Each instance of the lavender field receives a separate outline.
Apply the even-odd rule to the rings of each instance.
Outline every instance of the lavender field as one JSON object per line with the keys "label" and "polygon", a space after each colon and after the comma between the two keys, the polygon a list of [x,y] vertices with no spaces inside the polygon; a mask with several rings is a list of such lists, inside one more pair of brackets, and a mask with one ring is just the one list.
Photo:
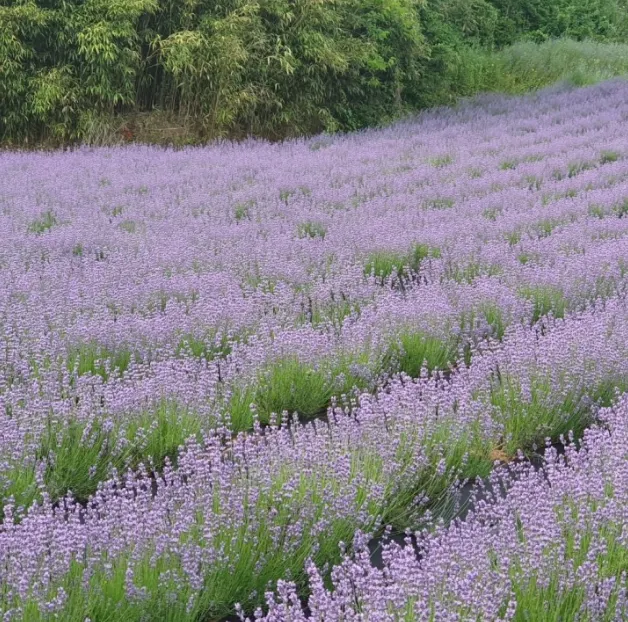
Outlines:
{"label": "lavender field", "polygon": [[276,144],[256,142],[173,151],[141,146],[0,155],[0,609],[4,621],[158,622],[242,620],[289,621],[608,621],[628,618],[628,400],[628,201],[628,81],[614,81],[581,89],[556,88],[521,98],[486,96],[383,129]]}

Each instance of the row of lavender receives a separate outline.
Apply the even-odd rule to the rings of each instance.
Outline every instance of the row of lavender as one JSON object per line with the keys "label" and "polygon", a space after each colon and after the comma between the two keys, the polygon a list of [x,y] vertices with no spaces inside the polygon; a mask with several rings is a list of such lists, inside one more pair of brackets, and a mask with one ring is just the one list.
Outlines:
{"label": "row of lavender", "polygon": [[416,379],[398,378],[373,397],[364,396],[359,406],[349,413],[337,408],[328,424],[318,421],[306,425],[278,426],[233,437],[227,429],[206,435],[200,443],[191,438],[179,456],[176,469],[168,465],[156,479],[143,468],[107,480],[84,508],[69,498],[52,505],[41,472],[37,479],[44,501],[23,513],[7,503],[0,541],[4,606],[8,619],[39,620],[55,615],[68,620],[100,619],[114,616],[127,620],[213,619],[231,613],[238,602],[248,611],[280,577],[303,586],[307,560],[322,567],[340,559],[339,542],[351,542],[356,530],[375,532],[388,524],[399,530],[416,527],[455,504],[455,481],[480,471],[487,452],[514,436],[521,444],[585,427],[598,412],[594,394],[612,387],[628,374],[628,307],[615,299],[603,309],[548,323],[541,337],[536,329],[517,329],[499,348],[476,356],[469,366],[444,380],[436,375]]}
{"label": "row of lavender", "polygon": [[612,281],[622,277],[621,247],[628,173],[624,136],[617,132],[628,112],[623,83],[587,90],[489,105],[428,117],[417,125],[334,139],[313,151],[317,143],[216,148],[169,153],[140,148],[55,155],[4,155],[2,180],[3,312],[15,332],[35,338],[51,332],[72,346],[95,341],[106,347],[125,344],[141,350],[173,342],[174,334],[203,336],[206,330],[233,337],[268,323],[271,330],[330,319],[369,303],[382,289],[364,278],[364,269],[389,259],[404,263],[416,244],[434,250],[419,267],[426,281],[468,282],[481,275],[492,275],[516,293],[523,287],[551,286],[575,305],[578,297],[612,289]]}
{"label": "row of lavender", "polygon": [[[184,438],[224,423],[239,431],[286,409],[310,416],[324,412],[333,395],[374,389],[398,370],[416,376],[425,358],[430,366],[445,368],[490,337],[502,339],[507,326],[530,325],[549,312],[556,316],[583,309],[592,302],[625,295],[626,218],[622,218],[628,182],[621,123],[626,113],[624,83],[514,101],[501,100],[426,117],[417,124],[374,133],[281,146],[257,145],[170,153],[139,149],[50,155],[3,155],[2,230],[7,243],[2,256],[3,367],[0,379],[7,431],[1,444],[2,499],[14,495],[19,506],[36,498],[35,472],[45,464],[49,492],[56,498],[70,490],[84,500],[111,469],[174,456]],[[49,463],[65,451],[71,464],[81,444],[91,449],[82,469],[49,468]],[[28,473],[16,481],[15,470]]]}
{"label": "row of lavender", "polygon": [[[618,82],[579,91],[548,93],[521,100],[490,99],[381,131],[274,146],[261,144],[168,152],[139,148],[55,154],[4,154],[0,159],[0,229],[6,242],[0,250],[0,320],[3,332],[0,402],[0,492],[3,546],[2,609],[8,619],[208,619],[260,604],[269,585],[283,577],[305,587],[307,559],[320,566],[340,561],[339,541],[352,542],[355,531],[414,527],[432,513],[451,511],[453,482],[489,472],[494,457],[507,459],[572,429],[579,435],[627,384],[626,290],[628,217],[627,84]],[[320,415],[331,404],[328,423],[286,427],[272,413],[296,412],[301,419]]]}
{"label": "row of lavender", "polygon": [[254,619],[269,622],[372,620],[383,621],[534,620],[582,620],[601,621],[624,620],[628,615],[628,601],[626,569],[628,558],[626,504],[628,500],[628,474],[626,468],[626,448],[628,440],[628,400],[624,398],[614,409],[599,414],[604,426],[588,429],[579,451],[571,444],[561,456],[554,449],[547,452],[544,470],[536,471],[528,465],[494,472],[491,481],[493,491],[507,487],[507,495],[488,493],[488,499],[476,504],[476,511],[464,521],[418,533],[414,542],[408,537],[403,547],[393,541],[384,547],[384,569],[374,568],[370,562],[365,534],[356,534],[352,553],[331,571],[333,590],[328,587],[314,561],[308,564],[310,592],[307,617],[293,581],[279,581],[278,594],[267,593],[267,615],[260,610]]}

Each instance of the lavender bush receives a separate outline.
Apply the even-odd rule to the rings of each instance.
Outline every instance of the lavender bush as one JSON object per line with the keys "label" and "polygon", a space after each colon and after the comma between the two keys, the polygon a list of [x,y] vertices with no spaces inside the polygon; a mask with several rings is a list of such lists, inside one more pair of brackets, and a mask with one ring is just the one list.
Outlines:
{"label": "lavender bush", "polygon": [[[414,547],[408,536],[405,546],[392,542],[384,546],[384,568],[372,567],[364,534],[356,534],[353,553],[331,571],[334,590],[328,589],[318,568],[310,561],[308,571],[312,594],[308,599],[309,616],[305,616],[293,582],[279,582],[278,595],[267,594],[268,613],[259,612],[254,619],[277,622],[305,620],[532,620],[623,620],[628,614],[626,590],[626,522],[625,509],[627,489],[625,458],[628,411],[628,402],[625,398],[613,409],[602,413],[603,426],[587,430],[579,450],[570,443],[562,455],[549,448],[542,471],[523,464],[493,473],[491,480],[492,487],[476,505],[472,515],[449,526],[435,525],[433,531],[418,533]],[[505,496],[495,493],[500,486],[509,488]]]}
{"label": "lavender bush", "polygon": [[[137,147],[0,155],[0,359],[0,607],[6,620],[217,620],[236,612],[279,620],[301,619],[309,593],[309,615],[323,619],[616,619],[624,614],[619,481],[597,490],[592,482],[619,477],[628,367],[628,212],[628,84],[616,81],[582,89],[555,89],[523,98],[489,96],[376,131],[274,144],[257,142],[172,151]],[[461,488],[501,476],[494,463],[509,463],[508,496],[475,502],[467,520],[454,522]],[[365,533],[378,537],[387,530],[418,530],[420,547],[389,545],[383,570],[370,565]],[[551,454],[544,472],[525,466],[546,444],[572,435],[565,459]],[[591,504],[578,485],[603,496]]]}

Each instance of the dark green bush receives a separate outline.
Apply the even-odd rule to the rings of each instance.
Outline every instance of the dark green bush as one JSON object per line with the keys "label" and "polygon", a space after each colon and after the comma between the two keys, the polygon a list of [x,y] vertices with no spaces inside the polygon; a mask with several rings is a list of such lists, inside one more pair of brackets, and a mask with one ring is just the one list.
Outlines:
{"label": "dark green bush", "polygon": [[[162,138],[186,142],[223,136],[238,137],[253,134],[275,139],[324,131],[348,130],[384,123],[415,109],[446,103],[503,81],[497,73],[511,68],[486,57],[493,50],[522,39],[539,42],[558,37],[620,43],[628,39],[628,0],[316,0],[229,0],[219,3],[201,0],[0,0],[0,140],[7,144],[83,142],[99,143],[140,138],[153,124],[145,122],[147,115],[167,121],[168,131],[180,126],[180,132]],[[152,129],[147,139],[160,139]]]}
{"label": "dark green bush", "polygon": [[496,32],[496,43],[503,45],[510,44],[521,38],[539,42],[558,37],[565,37],[578,40],[591,39],[601,41],[625,42],[628,35],[628,3],[624,0],[490,0],[491,4],[499,11],[501,17]]}

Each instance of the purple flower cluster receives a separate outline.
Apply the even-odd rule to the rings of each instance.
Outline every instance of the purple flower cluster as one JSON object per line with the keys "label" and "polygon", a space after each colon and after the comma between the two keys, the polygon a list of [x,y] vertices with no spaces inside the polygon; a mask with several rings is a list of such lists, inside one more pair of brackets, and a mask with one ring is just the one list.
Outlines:
{"label": "purple flower cluster", "polygon": [[[138,146],[57,153],[0,154],[0,608],[5,620],[167,620],[221,619],[237,610],[273,621],[304,618],[303,595],[310,592],[307,616],[324,620],[617,619],[625,615],[621,453],[628,403],[619,397],[628,385],[628,83],[617,81],[579,90],[554,90],[523,98],[487,97],[376,131],[275,144],[257,142],[171,151]],[[387,545],[383,569],[370,564],[366,533],[379,537],[385,529],[417,530],[418,546]],[[564,458],[546,450],[547,466],[538,472],[523,461],[568,433],[584,438],[582,450],[569,442]],[[449,521],[460,505],[460,489],[473,479],[485,482],[466,520]],[[489,491],[507,487],[506,497]]]}
{"label": "purple flower cluster", "polygon": [[[333,590],[326,586],[323,575],[312,561],[308,565],[310,592],[307,617],[293,582],[279,581],[277,594],[267,593],[267,613],[258,612],[254,619],[266,622],[295,622],[303,620],[426,620],[477,620],[498,621],[523,619],[606,620],[625,619],[628,614],[628,589],[626,571],[628,472],[626,465],[626,445],[628,441],[628,400],[624,398],[614,409],[601,413],[605,426],[592,428],[585,433],[580,449],[569,443],[562,454],[548,448],[544,468],[538,471],[526,464],[494,471],[482,499],[476,498],[473,511],[465,520],[417,533],[414,545],[409,536],[403,545],[392,541],[384,546],[382,569],[372,566],[364,533],[356,533],[352,553],[331,571]],[[497,494],[499,486],[508,488],[506,494]]]}

